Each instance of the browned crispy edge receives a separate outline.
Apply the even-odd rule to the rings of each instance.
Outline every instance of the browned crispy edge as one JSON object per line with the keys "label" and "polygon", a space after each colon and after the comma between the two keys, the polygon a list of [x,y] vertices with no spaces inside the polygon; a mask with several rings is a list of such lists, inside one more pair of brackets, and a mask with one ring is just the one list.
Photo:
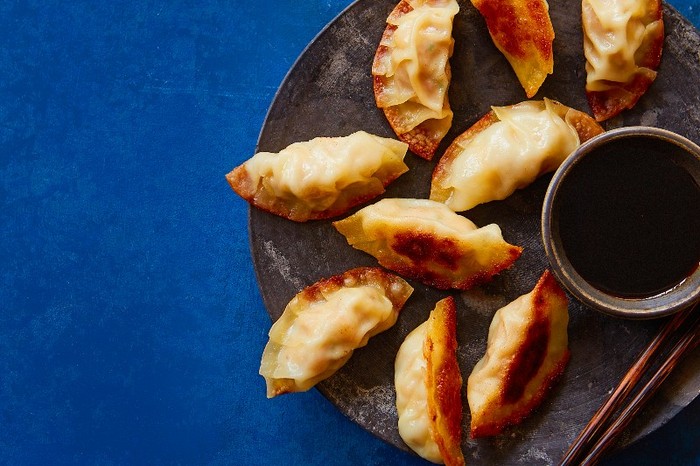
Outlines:
{"label": "browned crispy edge", "polygon": [[[438,162],[432,176],[430,198],[442,202],[446,200],[449,193],[438,186],[438,182],[448,176],[454,159],[459,155],[464,147],[478,134],[496,122],[500,121],[493,110],[491,110],[464,132],[455,138]],[[592,137],[605,131],[590,115],[550,99],[559,115],[574,126],[577,131],[581,144]],[[511,106],[512,107],[528,101],[525,101]]]}
{"label": "browned crispy edge", "polygon": [[[431,160],[441,141],[442,140],[431,137],[430,120],[422,123],[410,131],[405,133],[399,133],[396,122],[396,117],[397,111],[395,107],[381,107],[377,97],[382,94],[385,84],[382,76],[373,74],[373,89],[377,106],[382,109],[390,125],[399,139],[409,145],[409,149],[417,155],[426,160]],[[373,71],[376,64],[384,54],[391,53],[389,48],[381,43],[386,43],[393,35],[397,27],[388,23],[374,57]],[[388,19],[398,18],[412,11],[413,7],[405,0],[401,0],[389,15]],[[446,67],[446,73],[449,79],[451,74],[449,60]]]}
{"label": "browned crispy edge", "polygon": [[[336,275],[318,281],[301,290],[292,300],[301,300],[309,302],[316,302],[324,300],[326,295],[343,287],[355,287],[368,285],[381,287],[392,304],[394,313],[400,313],[405,303],[413,291],[413,287],[400,277],[394,274],[390,273],[379,267],[357,267]],[[273,379],[268,385],[267,397],[271,398],[296,391],[294,381],[290,379]]]}
{"label": "browned crispy edge", "polygon": [[390,273],[379,267],[357,267],[344,272],[319,281],[305,288],[297,295],[300,299],[312,301],[319,301],[325,299],[324,295],[343,287],[353,287],[376,284],[380,285],[397,311],[401,309],[414,289],[402,278],[394,274]]}
{"label": "browned crispy edge", "polygon": [[438,162],[433,172],[430,198],[442,202],[446,201],[448,196],[447,190],[440,189],[436,181],[444,179],[448,176],[453,162],[460,153],[463,147],[478,134],[499,120],[493,110],[491,110],[469,128],[454,139]]}
{"label": "browned crispy edge", "polygon": [[652,37],[648,44],[642,44],[645,48],[636,52],[641,61],[636,65],[648,69],[648,73],[637,73],[629,83],[609,83],[617,86],[605,91],[586,91],[587,100],[596,121],[601,122],[616,116],[625,110],[632,109],[654,81],[660,64],[665,33],[662,19],[663,13],[662,5],[660,0],[647,0],[647,6],[650,13],[646,25],[659,20],[658,33]]}
{"label": "browned crispy edge", "polygon": [[[547,3],[542,0],[523,1],[503,0],[471,0],[473,4],[484,18],[493,41],[505,55],[509,62],[516,59],[522,62],[537,63],[536,69],[545,76],[552,73],[553,67],[553,43],[555,35],[552,23],[549,15]],[[520,81],[526,92],[528,99],[536,94],[544,79],[535,85],[530,79],[526,82]],[[537,53],[534,61],[528,56],[526,45],[531,45]],[[516,3],[521,3],[522,8],[515,8]],[[516,73],[519,80],[521,76]],[[523,17],[523,12],[528,15]]]}
{"label": "browned crispy edge", "polygon": [[[444,290],[451,289],[465,290],[477,285],[486,283],[499,273],[510,267],[522,254],[523,248],[519,246],[508,244],[496,260],[488,265],[488,269],[468,276],[460,280],[442,276],[432,271],[424,263],[434,261],[445,267],[454,270],[458,268],[461,255],[451,240],[443,240],[434,236],[416,231],[409,231],[402,235],[397,235],[396,242],[391,248],[399,254],[412,260],[411,265],[406,265],[400,262],[388,262],[380,259],[380,264],[404,276],[415,279],[435,288]],[[420,253],[415,253],[416,246],[421,249]],[[405,247],[401,247],[402,243]]]}
{"label": "browned crispy edge", "polygon": [[[491,436],[500,434],[506,427],[517,424],[530,414],[543,400],[545,396],[549,393],[556,382],[561,376],[570,358],[570,351],[567,349],[556,363],[552,370],[548,373],[539,389],[530,400],[506,417],[476,425],[473,418],[469,435],[473,438]],[[533,302],[535,307],[534,318],[529,322],[528,327],[545,326],[551,332],[551,326],[546,297],[554,295],[558,299],[568,301],[567,296],[556,281],[550,271],[546,269],[535,287]],[[507,378],[510,373],[518,371],[520,367],[514,367],[518,359],[518,354],[511,359],[511,365],[505,369]],[[532,351],[527,342],[520,348],[520,352]],[[547,337],[547,345],[549,345],[551,333]]]}
{"label": "browned crispy edge", "polygon": [[460,466],[465,464],[461,447],[462,429],[461,425],[462,417],[462,380],[456,355],[457,346],[456,333],[456,309],[453,297],[447,297],[437,303],[435,309],[430,313],[427,336],[423,348],[423,354],[427,362],[426,381],[428,396],[428,411],[431,421],[431,434],[438,447],[444,463],[449,466]]}
{"label": "browned crispy edge", "polygon": [[353,195],[350,190],[340,196],[336,202],[329,209],[321,211],[295,208],[293,200],[278,198],[268,195],[258,196],[262,187],[254,183],[244,163],[226,175],[226,180],[234,191],[245,200],[255,207],[272,214],[297,222],[305,222],[311,220],[323,220],[339,216],[356,206],[365,203],[383,193],[385,188],[407,170],[399,172],[381,181],[382,189],[376,189],[360,195]]}

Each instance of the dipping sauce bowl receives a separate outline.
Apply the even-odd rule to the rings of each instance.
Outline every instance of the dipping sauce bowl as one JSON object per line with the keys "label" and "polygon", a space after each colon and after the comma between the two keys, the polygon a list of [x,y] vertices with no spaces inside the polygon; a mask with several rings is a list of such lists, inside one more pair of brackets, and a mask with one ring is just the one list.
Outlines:
{"label": "dipping sauce bowl", "polygon": [[685,308],[700,298],[700,147],[683,136],[658,128],[637,126],[610,130],[587,141],[566,159],[553,176],[545,197],[542,214],[542,238],[545,251],[555,276],[570,293],[588,306],[615,316],[640,319],[665,316]]}

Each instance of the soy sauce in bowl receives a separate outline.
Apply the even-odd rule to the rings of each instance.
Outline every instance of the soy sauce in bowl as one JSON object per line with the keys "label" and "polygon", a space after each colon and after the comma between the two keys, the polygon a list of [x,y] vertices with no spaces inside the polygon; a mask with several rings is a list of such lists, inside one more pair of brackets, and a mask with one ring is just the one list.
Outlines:
{"label": "soy sauce in bowl", "polygon": [[543,212],[543,241],[555,274],[572,293],[597,308],[615,314],[629,317],[628,311],[636,313],[631,317],[652,317],[677,310],[700,295],[700,148],[680,136],[655,128],[637,128],[611,130],[585,144],[566,161],[554,176],[546,197]]}
{"label": "soy sauce in bowl", "polygon": [[561,190],[557,204],[561,242],[570,262],[582,277],[597,288],[614,295],[625,297],[648,297],[668,290],[690,275],[697,266],[700,256],[700,188],[688,171],[679,162],[683,150],[677,146],[655,139],[641,137],[631,140],[616,140],[591,154],[573,168]]}

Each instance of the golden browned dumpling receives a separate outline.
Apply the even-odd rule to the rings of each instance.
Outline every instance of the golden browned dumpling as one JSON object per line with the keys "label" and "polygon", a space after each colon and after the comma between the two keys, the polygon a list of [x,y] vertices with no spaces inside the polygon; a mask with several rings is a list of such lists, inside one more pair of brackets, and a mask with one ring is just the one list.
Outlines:
{"label": "golden browned dumpling", "polygon": [[454,211],[461,212],[490,201],[505,199],[518,189],[524,188],[541,175],[555,170],[571,152],[583,142],[604,130],[589,115],[548,99],[538,101],[526,101],[509,107],[495,107],[479,121],[453,141],[439,161],[434,171],[431,184],[430,199],[444,203]]}
{"label": "golden browned dumpling", "polygon": [[462,380],[456,356],[457,345],[456,336],[456,311],[453,297],[448,297],[438,302],[427,320],[408,335],[398,351],[395,362],[395,384],[399,434],[409,447],[422,457],[434,463],[443,463],[447,465],[464,465],[465,461],[461,449],[461,435],[462,404],[461,395]]}
{"label": "golden browned dumpling", "polygon": [[660,0],[582,0],[582,19],[584,34],[584,50],[587,74],[586,89],[589,104],[596,120],[603,121],[633,107],[655,79],[661,58],[664,36],[664,27],[662,17],[662,6]]}
{"label": "golden browned dumpling", "polygon": [[473,438],[499,434],[505,427],[519,422],[541,403],[548,390],[562,373],[569,359],[568,340],[568,299],[549,271],[545,271],[533,291],[518,298],[495,313],[489,329],[486,354],[476,365],[468,379],[467,394],[471,417],[471,434]]}
{"label": "golden browned dumpling", "polygon": [[247,201],[256,207],[282,217],[299,222],[310,220],[331,218],[343,214],[349,209],[371,199],[384,192],[385,187],[408,169],[403,160],[407,150],[407,144],[393,139],[380,137],[361,131],[343,137],[320,137],[307,141],[294,143],[277,153],[260,152],[225,176],[233,190]]}
{"label": "golden browned dumpling", "polygon": [[528,99],[534,96],[548,75],[553,72],[553,53],[552,46],[555,35],[549,15],[547,0],[472,0],[472,4],[477,8],[486,21],[487,27],[495,45],[505,56],[515,72],[518,79],[525,90]]}
{"label": "golden browned dumpling", "polygon": [[490,280],[494,275],[511,266],[521,254],[522,248],[506,243],[497,224],[492,224],[479,228],[469,220],[451,210],[444,204],[424,199],[383,199],[364,208],[347,218],[333,223],[337,230],[345,236],[351,246],[375,256],[381,265],[402,275],[441,289],[465,289]]}
{"label": "golden browned dumpling", "polygon": [[361,267],[320,281],[302,290],[289,302],[281,316],[273,325],[269,333],[269,340],[263,352],[260,373],[266,379],[268,398],[287,393],[306,391],[322,380],[328,378],[347,362],[354,350],[366,345],[369,338],[393,326],[401,309],[414,289],[402,279],[379,268]]}
{"label": "golden browned dumpling", "polygon": [[452,24],[459,7],[456,0],[401,0],[387,19],[387,26],[375,55],[372,68],[376,105],[383,110],[390,124],[400,139],[408,143],[411,151],[429,161],[451,125],[453,114],[448,101],[448,91],[451,75],[448,61],[453,51]]}

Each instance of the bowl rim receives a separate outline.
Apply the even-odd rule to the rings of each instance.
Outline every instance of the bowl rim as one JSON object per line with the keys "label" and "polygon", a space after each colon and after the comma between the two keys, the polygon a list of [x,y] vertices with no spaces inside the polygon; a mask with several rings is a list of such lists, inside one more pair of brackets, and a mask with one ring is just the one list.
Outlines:
{"label": "bowl rim", "polygon": [[700,146],[683,136],[665,129],[647,126],[629,126],[610,130],[595,136],[582,144],[568,156],[555,172],[550,182],[544,198],[541,221],[541,235],[545,253],[555,277],[573,296],[591,308],[613,316],[634,319],[648,319],[668,316],[688,307],[700,298],[700,265],[688,277],[670,289],[653,296],[636,298],[613,296],[594,287],[578,274],[566,256],[558,236],[556,221],[553,217],[554,202],[563,181],[575,166],[588,154],[609,142],[632,137],[646,137],[658,139],[677,145],[694,159],[700,174]]}

